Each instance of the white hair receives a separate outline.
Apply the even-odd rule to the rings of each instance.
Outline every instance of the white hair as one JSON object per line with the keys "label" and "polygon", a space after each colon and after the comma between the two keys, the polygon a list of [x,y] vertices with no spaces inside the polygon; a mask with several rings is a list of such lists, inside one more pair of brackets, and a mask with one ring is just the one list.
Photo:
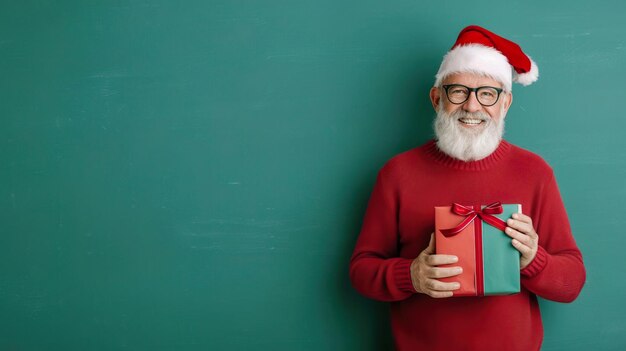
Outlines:
{"label": "white hair", "polygon": [[[503,103],[500,111],[500,115],[497,121],[484,112],[477,112],[471,113],[460,109],[449,114],[445,110],[441,101],[437,110],[437,116],[434,121],[433,125],[438,147],[441,151],[454,158],[464,161],[474,161],[482,159],[488,156],[495,151],[503,137],[505,122],[504,123],[506,111]],[[481,119],[485,125],[482,130],[476,131],[470,128],[466,128],[460,125],[459,119],[468,117]]]}

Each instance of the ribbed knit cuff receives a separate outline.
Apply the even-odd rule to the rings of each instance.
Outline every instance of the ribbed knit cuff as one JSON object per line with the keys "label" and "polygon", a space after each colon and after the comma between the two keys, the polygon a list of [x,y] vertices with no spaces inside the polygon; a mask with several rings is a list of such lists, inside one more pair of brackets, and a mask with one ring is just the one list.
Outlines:
{"label": "ribbed knit cuff", "polygon": [[539,245],[537,252],[532,262],[526,267],[520,271],[521,275],[525,277],[531,278],[535,276],[541,272],[545,267],[547,263],[548,259],[548,255],[546,251]]}
{"label": "ribbed knit cuff", "polygon": [[410,271],[410,267],[413,260],[410,259],[400,258],[398,262],[393,266],[393,272],[395,281],[398,288],[403,291],[414,293],[416,292],[413,286]]}

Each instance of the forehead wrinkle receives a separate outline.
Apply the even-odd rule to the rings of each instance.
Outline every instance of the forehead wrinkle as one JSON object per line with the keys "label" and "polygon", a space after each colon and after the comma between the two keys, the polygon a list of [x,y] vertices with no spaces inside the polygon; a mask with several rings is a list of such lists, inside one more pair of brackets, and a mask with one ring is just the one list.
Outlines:
{"label": "forehead wrinkle", "polygon": [[453,73],[444,78],[442,82],[445,84],[461,84],[470,87],[490,86],[499,88],[503,88],[503,84],[495,79],[487,75],[483,74],[479,74],[464,72],[457,73]]}

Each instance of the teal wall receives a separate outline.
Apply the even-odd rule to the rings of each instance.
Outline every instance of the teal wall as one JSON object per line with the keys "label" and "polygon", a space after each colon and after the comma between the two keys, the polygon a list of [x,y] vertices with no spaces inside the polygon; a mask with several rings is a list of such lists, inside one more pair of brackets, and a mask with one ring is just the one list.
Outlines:
{"label": "teal wall", "polygon": [[621,1],[339,1],[335,0],[199,1],[110,1],[2,1],[0,9],[0,350],[382,350],[391,344],[385,304],[365,299],[353,290],[348,280],[348,263],[378,168],[393,155],[423,143],[431,136],[432,110],[427,95],[440,61],[463,26],[476,23],[520,43],[539,65],[542,78],[530,88],[514,87],[515,100],[507,120],[507,139],[542,155],[553,166],[588,272],[588,281],[578,300],[569,305],[542,301],[546,335],[543,350],[626,350],[626,266],[622,261],[626,239],[622,200],[626,197],[626,117],[621,104],[626,97],[626,5]]}

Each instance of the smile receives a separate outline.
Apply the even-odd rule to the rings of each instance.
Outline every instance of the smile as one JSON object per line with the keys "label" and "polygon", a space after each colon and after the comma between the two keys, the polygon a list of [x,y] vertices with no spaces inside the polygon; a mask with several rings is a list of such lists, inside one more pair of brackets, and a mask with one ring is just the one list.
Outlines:
{"label": "smile", "polygon": [[466,118],[460,118],[459,121],[464,124],[469,125],[478,125],[482,123],[484,121],[480,119]]}

